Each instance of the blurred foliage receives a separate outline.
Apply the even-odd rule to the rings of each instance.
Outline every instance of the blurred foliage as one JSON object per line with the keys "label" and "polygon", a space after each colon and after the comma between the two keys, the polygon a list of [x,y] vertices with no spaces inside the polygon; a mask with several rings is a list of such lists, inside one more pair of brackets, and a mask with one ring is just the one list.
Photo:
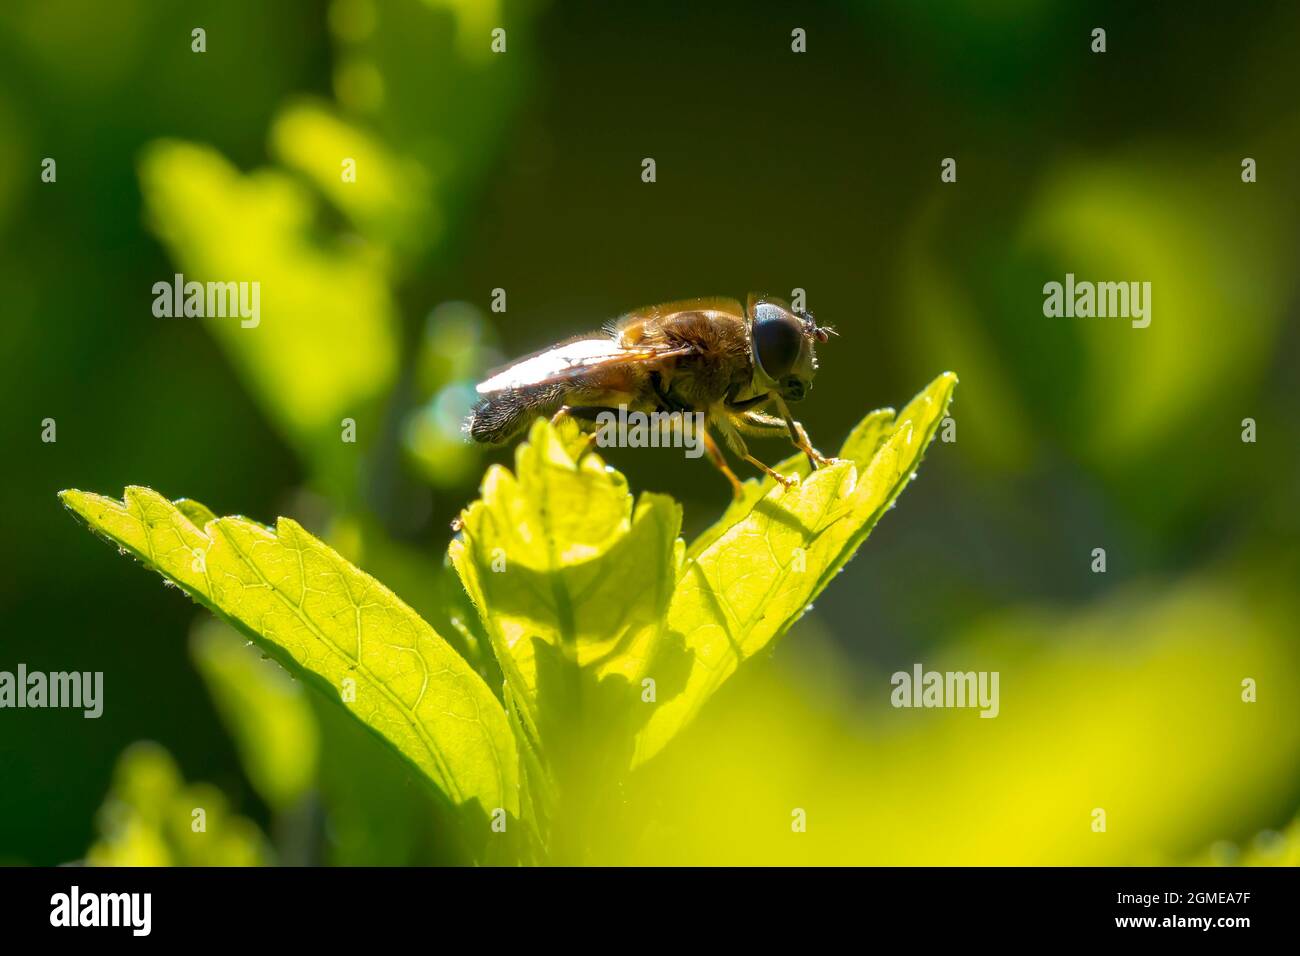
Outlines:
{"label": "blurred foliage", "polygon": [[158,231],[174,249],[179,268],[188,280],[207,281],[213,277],[238,276],[238,281],[259,282],[266,295],[260,306],[269,318],[250,329],[232,317],[203,320],[233,357],[268,414],[311,465],[333,479],[327,488],[346,491],[355,475],[337,474],[353,456],[340,439],[343,417],[355,418],[365,436],[369,405],[385,394],[396,372],[397,348],[393,301],[375,258],[383,252],[361,245],[324,247],[309,234],[312,201],[297,182],[272,172],[245,178],[209,148],[163,143],[153,145],[142,162],[141,177]]}
{"label": "blurred foliage", "polygon": [[[1237,576],[1222,571],[1190,582],[1118,595],[1080,614],[1051,608],[1020,610],[972,628],[944,656],[926,660],[926,667],[1001,671],[1001,711],[995,720],[982,720],[971,710],[895,710],[887,707],[888,674],[869,675],[870,705],[854,704],[829,660],[793,679],[771,661],[722,694],[712,719],[696,726],[630,792],[627,806],[592,838],[617,862],[665,864],[876,864],[909,865],[1140,864],[1184,860],[1202,844],[1234,834],[1241,824],[1232,815],[1242,790],[1275,813],[1285,809],[1293,784],[1290,762],[1300,744],[1300,651],[1270,639],[1295,614],[1295,605],[1260,606]],[[1258,703],[1242,705],[1241,678],[1256,674],[1273,675]],[[791,832],[791,812],[798,807],[807,813],[807,833]],[[1092,832],[1094,807],[1106,810],[1106,833]]]}
{"label": "blurred foliage", "polygon": [[484,857],[484,840],[459,847],[438,836],[438,829],[454,823],[413,770],[386,748],[377,747],[363,726],[334,703],[296,683],[233,628],[212,618],[200,619],[191,640],[192,650],[228,729],[237,742],[245,772],[264,800],[273,808],[280,862],[300,865],[326,862],[342,865],[393,865],[419,863],[438,847],[454,861],[461,852],[467,859]]}
{"label": "blurred foliage", "polygon": [[238,748],[245,771],[258,794],[273,808],[284,809],[301,799],[315,780],[319,743],[315,718],[304,692],[279,666],[262,658],[229,627],[209,618],[197,625],[191,639],[192,655]]}
{"label": "blurred foliage", "polygon": [[[938,351],[972,381],[970,417],[999,426],[970,429],[966,448],[990,472],[1024,471],[1049,444],[1105,482],[1115,496],[1130,507],[1131,520],[1164,527],[1227,490],[1238,478],[1235,470],[1198,467],[1240,429],[1252,391],[1275,350],[1285,305],[1297,291],[1287,263],[1296,246],[1295,207],[1249,190],[1230,197],[1215,184],[1231,171],[1231,160],[1220,160],[1214,169],[1186,169],[1182,159],[1154,150],[1140,155],[1064,162],[1036,186],[1025,210],[988,210],[989,197],[935,200],[910,236],[909,285],[912,312],[923,321],[918,351],[927,358]],[[1043,281],[1063,281],[1068,271],[1079,281],[1148,280],[1152,288],[1152,325],[1137,331],[1122,317],[1025,323],[1024,317],[1041,311]],[[1162,472],[1159,484],[1141,481],[1154,468]],[[1223,408],[1224,395],[1238,396],[1236,406]]]}
{"label": "blurred foliage", "polygon": [[1295,867],[1300,866],[1300,818],[1296,818],[1281,832],[1266,830],[1254,835],[1246,846],[1242,847],[1230,842],[1222,841],[1214,844],[1208,850],[1189,861],[1189,865],[1199,866],[1220,865],[1263,866],[1276,866]]}
{"label": "blurred foliage", "polygon": [[114,774],[113,786],[99,814],[99,838],[86,853],[86,863],[95,866],[263,866],[271,860],[269,845],[256,824],[231,812],[227,799],[218,789],[207,784],[186,784],[169,753],[154,744],[136,744],[122,754]]}
{"label": "blurred foliage", "polygon": [[[505,5],[405,0],[381,8],[372,0],[335,0],[329,18],[341,59],[334,83],[339,105],[303,99],[282,108],[269,129],[269,150],[285,169],[265,168],[244,175],[211,147],[163,140],[150,144],[141,157],[140,178],[151,225],[187,278],[203,282],[219,277],[260,283],[269,320],[253,334],[231,319],[205,319],[268,416],[308,465],[318,486],[345,506],[355,506],[361,481],[353,450],[339,440],[346,418],[355,422],[359,447],[370,450],[387,429],[385,404],[399,373],[398,301],[402,287],[442,244],[484,171],[477,159],[499,139],[532,58],[523,51],[488,68],[490,23],[506,15]],[[461,440],[460,427],[473,397],[466,387],[485,366],[477,347],[483,324],[467,306],[456,316],[434,311],[419,356],[434,352],[447,357],[455,377],[427,375],[428,360],[420,359],[417,397],[424,406],[405,411],[407,444],[422,473],[439,486],[463,484],[478,463],[478,452]],[[515,43],[522,46],[534,4],[509,4]],[[477,29],[483,42],[469,40]]]}
{"label": "blurred foliage", "polygon": [[481,459],[480,450],[465,440],[464,426],[469,410],[479,398],[473,384],[481,372],[500,363],[500,358],[493,346],[491,331],[478,309],[466,302],[449,302],[438,305],[430,314],[417,348],[413,377],[418,394],[429,396],[423,406],[413,411],[406,419],[402,439],[404,448],[421,475],[437,488],[456,488],[477,478]]}

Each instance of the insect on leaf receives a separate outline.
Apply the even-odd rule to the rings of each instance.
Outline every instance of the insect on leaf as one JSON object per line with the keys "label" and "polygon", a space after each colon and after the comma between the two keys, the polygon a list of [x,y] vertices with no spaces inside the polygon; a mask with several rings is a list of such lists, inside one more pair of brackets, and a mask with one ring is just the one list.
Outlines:
{"label": "insect on leaf", "polygon": [[852,432],[840,452],[841,461],[804,477],[800,484],[787,492],[769,483],[747,488],[744,497],[690,549],[668,613],[668,637],[683,641],[694,657],[684,691],[662,701],[637,739],[636,763],[651,758],[679,731],[742,662],[786,631],[851,557],[912,477],[943,417],[957,380],[948,372],[935,380],[896,417],[888,410],[869,414]]}

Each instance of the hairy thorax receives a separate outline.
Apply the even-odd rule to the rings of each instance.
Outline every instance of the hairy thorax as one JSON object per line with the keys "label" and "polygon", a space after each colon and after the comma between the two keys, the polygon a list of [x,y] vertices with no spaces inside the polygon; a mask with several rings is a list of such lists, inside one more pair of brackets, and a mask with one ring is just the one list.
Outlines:
{"label": "hairy thorax", "polygon": [[666,331],[671,344],[688,344],[694,348],[690,357],[668,360],[659,371],[663,386],[675,401],[693,410],[704,410],[719,403],[734,389],[745,389],[752,379],[753,373],[748,344],[748,332],[743,320],[738,316],[703,310],[698,313],[681,315]]}

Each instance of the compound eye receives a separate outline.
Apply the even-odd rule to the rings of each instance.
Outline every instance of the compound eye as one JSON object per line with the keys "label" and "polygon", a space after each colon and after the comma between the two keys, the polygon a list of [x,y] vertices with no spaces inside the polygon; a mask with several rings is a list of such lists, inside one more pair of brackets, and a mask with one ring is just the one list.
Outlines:
{"label": "compound eye", "polygon": [[758,362],[764,373],[772,380],[779,381],[792,369],[799,357],[803,342],[803,333],[801,321],[790,313],[780,308],[765,304],[757,309],[753,323],[753,341]]}

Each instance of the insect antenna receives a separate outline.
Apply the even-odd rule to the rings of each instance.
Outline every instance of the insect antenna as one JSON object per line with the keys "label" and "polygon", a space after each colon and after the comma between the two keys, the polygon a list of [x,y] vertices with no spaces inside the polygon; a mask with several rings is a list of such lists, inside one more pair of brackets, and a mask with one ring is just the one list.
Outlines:
{"label": "insect antenna", "polygon": [[830,336],[838,336],[838,333],[834,327],[830,326],[819,326],[816,321],[813,313],[810,311],[804,313],[803,317],[808,326],[809,332],[815,337],[818,342],[823,344],[827,342]]}

